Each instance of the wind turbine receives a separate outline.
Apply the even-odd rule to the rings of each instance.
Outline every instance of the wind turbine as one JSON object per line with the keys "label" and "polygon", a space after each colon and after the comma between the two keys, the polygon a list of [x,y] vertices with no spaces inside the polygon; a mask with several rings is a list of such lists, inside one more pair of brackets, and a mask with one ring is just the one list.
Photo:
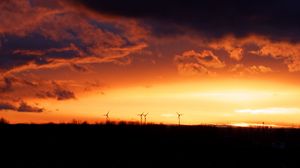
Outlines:
{"label": "wind turbine", "polygon": [[146,125],[147,121],[147,115],[150,113],[147,113],[143,115],[144,117],[144,122]]}
{"label": "wind turbine", "polygon": [[110,122],[109,121],[109,115],[110,111],[109,111],[104,115],[106,118],[106,123]]}
{"label": "wind turbine", "polygon": [[140,124],[142,125],[143,124],[142,121],[144,113],[144,112],[140,114],[137,115],[140,116]]}
{"label": "wind turbine", "polygon": [[180,125],[180,121],[181,117],[183,114],[177,112],[178,120],[178,125]]}

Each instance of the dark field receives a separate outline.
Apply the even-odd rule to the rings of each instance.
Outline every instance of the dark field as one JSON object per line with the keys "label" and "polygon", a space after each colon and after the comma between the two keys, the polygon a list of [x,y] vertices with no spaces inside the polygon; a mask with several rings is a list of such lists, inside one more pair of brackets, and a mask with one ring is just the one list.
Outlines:
{"label": "dark field", "polygon": [[[116,125],[110,124],[106,125],[70,124],[24,125],[6,125],[0,125],[1,164],[7,164],[12,167],[88,167],[253,167],[300,167],[300,129],[246,128],[203,126],[182,126],[146,125],[143,126],[122,124]],[[13,159],[13,161],[8,161],[8,159]]]}

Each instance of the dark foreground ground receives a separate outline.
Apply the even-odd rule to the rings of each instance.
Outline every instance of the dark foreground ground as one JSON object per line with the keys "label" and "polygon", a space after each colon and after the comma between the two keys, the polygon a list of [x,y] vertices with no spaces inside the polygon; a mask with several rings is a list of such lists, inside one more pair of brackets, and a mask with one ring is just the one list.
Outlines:
{"label": "dark foreground ground", "polygon": [[[52,167],[80,167],[84,168],[93,167],[179,167],[249,167],[253,168],[260,167],[274,167],[278,168],[293,167],[300,167],[300,129],[294,129],[245,128],[238,128],[228,127],[224,128],[208,126],[179,126],[149,125],[145,126],[133,125],[73,125],[69,124],[61,125],[47,124],[49,125],[0,125],[0,142],[1,148],[0,167],[30,167],[35,168]],[[1,164],[8,164],[8,166],[1,166]]]}

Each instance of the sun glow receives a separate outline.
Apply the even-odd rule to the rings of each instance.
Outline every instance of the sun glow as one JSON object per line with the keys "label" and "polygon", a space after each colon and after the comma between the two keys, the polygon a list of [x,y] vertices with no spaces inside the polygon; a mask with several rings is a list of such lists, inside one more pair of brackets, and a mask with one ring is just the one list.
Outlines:
{"label": "sun glow", "polygon": [[273,124],[257,123],[233,123],[228,125],[231,125],[229,126],[240,127],[284,127],[286,126],[282,126]]}

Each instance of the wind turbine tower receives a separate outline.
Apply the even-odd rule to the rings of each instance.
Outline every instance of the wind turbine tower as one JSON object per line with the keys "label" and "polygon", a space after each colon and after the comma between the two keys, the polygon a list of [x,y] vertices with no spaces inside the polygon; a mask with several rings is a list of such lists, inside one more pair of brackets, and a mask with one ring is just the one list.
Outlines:
{"label": "wind turbine tower", "polygon": [[177,112],[178,120],[178,125],[180,125],[181,117],[183,114]]}
{"label": "wind turbine tower", "polygon": [[140,124],[142,125],[143,124],[143,120],[144,112],[140,114],[137,115],[140,117]]}
{"label": "wind turbine tower", "polygon": [[144,117],[144,123],[146,126],[147,122],[147,115],[150,113],[147,113],[143,115]]}
{"label": "wind turbine tower", "polygon": [[109,111],[104,115],[106,118],[106,123],[108,123],[110,118],[109,119],[109,115],[110,111]]}

